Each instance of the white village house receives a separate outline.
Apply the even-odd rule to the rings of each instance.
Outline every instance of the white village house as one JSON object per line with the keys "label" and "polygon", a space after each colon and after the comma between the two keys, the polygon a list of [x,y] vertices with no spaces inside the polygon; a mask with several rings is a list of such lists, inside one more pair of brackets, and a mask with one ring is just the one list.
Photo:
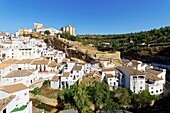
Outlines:
{"label": "white village house", "polygon": [[0,87],[0,113],[14,113],[12,112],[19,113],[32,113],[32,103],[33,102],[29,101],[29,88],[24,85],[21,83],[19,84],[8,85],[6,86]]}
{"label": "white village house", "polygon": [[143,90],[145,90],[145,73],[142,72],[137,70],[130,67],[126,67],[125,66],[117,68],[120,72],[119,75],[119,85],[125,87],[125,88],[129,88],[133,93],[138,93]]}

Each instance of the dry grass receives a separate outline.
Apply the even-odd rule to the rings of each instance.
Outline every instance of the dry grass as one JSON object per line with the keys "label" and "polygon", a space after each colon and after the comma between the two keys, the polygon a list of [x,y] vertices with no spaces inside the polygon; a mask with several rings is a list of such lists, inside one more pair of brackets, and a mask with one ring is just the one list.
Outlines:
{"label": "dry grass", "polygon": [[39,95],[42,95],[47,97],[56,99],[57,97],[57,90],[55,90],[51,89],[49,85],[47,86],[43,85],[40,89],[40,91]]}

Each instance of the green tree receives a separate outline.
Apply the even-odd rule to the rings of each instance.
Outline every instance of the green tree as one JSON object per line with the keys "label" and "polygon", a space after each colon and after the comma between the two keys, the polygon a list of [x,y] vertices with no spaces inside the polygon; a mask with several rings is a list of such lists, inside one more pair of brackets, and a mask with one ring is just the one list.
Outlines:
{"label": "green tree", "polygon": [[95,81],[93,85],[91,87],[89,91],[91,98],[92,101],[95,106],[95,111],[99,110],[101,106],[105,104],[109,101],[110,97],[110,91],[108,85],[104,82]]}
{"label": "green tree", "polygon": [[101,109],[105,111],[112,110],[121,110],[121,108],[119,104],[110,99],[107,103],[106,106],[105,106]]}
{"label": "green tree", "polygon": [[73,99],[75,103],[75,105],[80,113],[88,113],[90,111],[90,107],[91,103],[90,98],[88,94],[88,90],[86,84],[82,82],[78,85],[75,84],[73,88],[74,88],[74,94]]}
{"label": "green tree", "polygon": [[112,46],[114,49],[118,49],[119,45],[119,42],[118,41],[114,41],[112,44]]}
{"label": "green tree", "polygon": [[63,94],[65,102],[72,104],[74,104],[73,97],[74,89],[72,88],[68,89],[65,89],[64,94]]}
{"label": "green tree", "polygon": [[133,104],[134,102],[134,107],[136,108],[140,108],[145,107],[150,105],[151,101],[155,99],[155,96],[151,95],[149,91],[148,90],[144,90],[139,93],[134,95]]}
{"label": "green tree", "polygon": [[113,91],[114,93],[114,99],[117,103],[118,101],[118,104],[123,105],[130,105],[131,104],[131,100],[132,96],[131,98],[131,92],[127,89],[122,87],[118,87],[118,89]]}
{"label": "green tree", "polygon": [[44,33],[44,34],[49,35],[52,33],[48,30],[47,29]]}

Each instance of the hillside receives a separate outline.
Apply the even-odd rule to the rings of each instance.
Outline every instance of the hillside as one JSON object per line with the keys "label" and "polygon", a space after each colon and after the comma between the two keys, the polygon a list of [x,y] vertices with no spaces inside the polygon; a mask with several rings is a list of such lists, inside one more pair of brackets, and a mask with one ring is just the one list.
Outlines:
{"label": "hillside", "polygon": [[170,64],[170,40],[170,27],[164,27],[166,28],[154,29],[148,31],[144,31],[136,33],[123,34],[115,35],[79,35],[80,39],[87,43],[95,46],[98,50],[105,51],[109,51],[111,52],[116,51],[120,51],[122,55],[122,57],[133,59],[136,59],[144,61],[149,62],[165,63]]}
{"label": "hillside", "polygon": [[51,37],[46,36],[45,38],[45,42],[50,46],[54,46],[56,48],[65,52],[68,58],[76,58],[87,62],[91,62],[92,63],[101,61],[105,60],[109,60],[115,62],[118,66],[121,60],[120,59],[120,52],[116,51],[117,52],[111,52],[113,53],[99,51],[95,48],[87,45],[83,45],[82,42],[74,41],[69,40],[62,37],[61,39],[60,36],[56,37],[57,36]]}

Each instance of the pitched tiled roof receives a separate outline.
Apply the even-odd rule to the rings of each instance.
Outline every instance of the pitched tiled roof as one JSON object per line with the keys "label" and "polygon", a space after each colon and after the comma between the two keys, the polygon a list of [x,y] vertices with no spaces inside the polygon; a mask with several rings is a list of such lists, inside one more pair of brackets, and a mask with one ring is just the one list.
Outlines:
{"label": "pitched tiled roof", "polygon": [[146,69],[146,72],[157,75],[163,72],[161,71],[160,71],[152,69],[148,69],[147,71]]}
{"label": "pitched tiled roof", "polygon": [[92,75],[96,74],[100,76],[102,75],[97,71],[93,71],[89,73],[88,76],[94,76]]}
{"label": "pitched tiled roof", "polygon": [[134,67],[135,66],[137,65],[140,64],[139,61],[135,60],[131,60],[131,61]]}
{"label": "pitched tiled roof", "polygon": [[83,80],[84,82],[93,83],[91,82],[98,80],[96,81],[101,81],[102,79],[102,75],[97,71],[93,71],[88,74],[86,75],[88,76],[83,76]]}
{"label": "pitched tiled roof", "polygon": [[5,76],[5,78],[19,77],[28,76],[32,74],[34,72],[31,70],[14,70],[12,71]]}
{"label": "pitched tiled roof", "polygon": [[15,64],[19,61],[15,59],[8,59],[6,60],[5,60],[1,63],[6,64]]}
{"label": "pitched tiled roof", "polygon": [[59,76],[52,76],[54,77],[50,80],[53,81],[58,81],[59,80]]}
{"label": "pitched tiled roof", "polygon": [[12,41],[8,42],[2,42],[5,44],[12,44]]}
{"label": "pitched tiled roof", "polygon": [[155,81],[163,80],[163,79],[156,76],[150,75],[151,74],[147,74],[145,75],[146,79],[147,79]]}
{"label": "pitched tiled roof", "polygon": [[82,68],[82,66],[78,66],[76,64],[73,68],[73,70],[81,70]]}
{"label": "pitched tiled roof", "polygon": [[16,63],[19,64],[29,63],[33,62],[34,59],[23,59],[21,60],[20,60]]}
{"label": "pitched tiled roof", "polygon": [[109,78],[112,78],[113,76],[113,74],[107,74],[105,75]]}
{"label": "pitched tiled roof", "polygon": [[129,59],[125,59],[121,61],[125,64],[130,62],[130,60]]}
{"label": "pitched tiled roof", "polygon": [[32,63],[32,65],[48,65],[49,61],[50,60],[34,60]]}
{"label": "pitched tiled roof", "polygon": [[130,67],[129,67],[124,66],[120,68],[127,72],[130,76],[137,75],[144,75],[146,74],[142,72],[137,70]]}
{"label": "pitched tiled roof", "polygon": [[0,90],[8,93],[12,93],[23,90],[27,89],[28,87],[21,83],[17,84],[14,84],[0,87]]}
{"label": "pitched tiled roof", "polygon": [[1,63],[0,65],[0,69],[3,69],[11,65],[12,64],[7,64]]}
{"label": "pitched tiled roof", "polygon": [[2,111],[13,99],[17,96],[14,95],[12,95],[8,97],[3,99],[0,99],[0,111]]}
{"label": "pitched tiled roof", "polygon": [[54,61],[51,61],[48,66],[51,67],[57,67],[55,66],[60,65],[58,64]]}
{"label": "pitched tiled roof", "polygon": [[53,56],[40,56],[43,58],[51,58]]}
{"label": "pitched tiled roof", "polygon": [[69,77],[70,73],[71,72],[63,72],[63,77]]}
{"label": "pitched tiled roof", "polygon": [[102,71],[115,71],[117,69],[115,68],[102,68]]}

